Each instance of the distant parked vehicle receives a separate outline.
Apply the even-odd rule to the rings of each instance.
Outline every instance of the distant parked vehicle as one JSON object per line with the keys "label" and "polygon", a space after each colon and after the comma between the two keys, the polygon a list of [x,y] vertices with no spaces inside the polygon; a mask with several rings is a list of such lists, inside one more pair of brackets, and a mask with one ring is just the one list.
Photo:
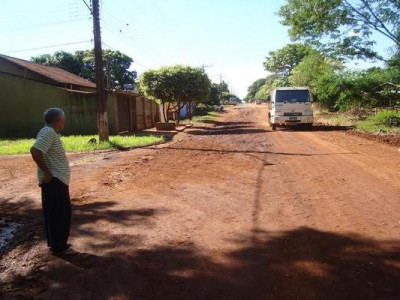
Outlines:
{"label": "distant parked vehicle", "polygon": [[240,99],[239,99],[235,97],[230,97],[228,103],[228,104],[232,105],[236,105],[240,103],[241,102]]}
{"label": "distant parked vehicle", "polygon": [[308,127],[306,128],[311,129],[313,124],[313,112],[311,104],[312,103],[311,94],[307,87],[280,87],[272,90],[269,97],[269,120],[272,130],[276,130],[277,126],[298,126],[302,125]]}

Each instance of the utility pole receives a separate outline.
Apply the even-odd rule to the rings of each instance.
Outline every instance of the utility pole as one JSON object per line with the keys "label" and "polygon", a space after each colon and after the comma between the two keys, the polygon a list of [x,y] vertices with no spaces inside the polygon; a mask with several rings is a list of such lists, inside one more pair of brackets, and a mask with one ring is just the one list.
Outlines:
{"label": "utility pole", "polygon": [[214,66],[212,65],[207,66],[209,65],[202,65],[202,69],[203,73],[205,72],[205,68],[212,67]]}
{"label": "utility pole", "polygon": [[222,81],[222,73],[220,73],[216,75],[220,76],[219,77],[219,82],[221,85]]}
{"label": "utility pole", "polygon": [[93,20],[94,43],[95,61],[95,67],[97,99],[97,116],[99,139],[101,141],[108,141],[109,139],[108,121],[107,112],[106,100],[104,86],[103,62],[102,59],[102,49],[101,38],[100,23],[99,0],[92,0]]}

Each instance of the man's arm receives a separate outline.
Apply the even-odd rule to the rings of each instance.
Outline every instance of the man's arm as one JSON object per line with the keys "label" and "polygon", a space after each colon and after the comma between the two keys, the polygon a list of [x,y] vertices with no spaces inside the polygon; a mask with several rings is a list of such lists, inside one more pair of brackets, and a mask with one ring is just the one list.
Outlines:
{"label": "man's arm", "polygon": [[34,147],[31,147],[30,151],[33,159],[38,166],[44,173],[44,183],[47,183],[51,181],[52,177],[53,177],[46,164],[44,160],[43,155],[41,151]]}

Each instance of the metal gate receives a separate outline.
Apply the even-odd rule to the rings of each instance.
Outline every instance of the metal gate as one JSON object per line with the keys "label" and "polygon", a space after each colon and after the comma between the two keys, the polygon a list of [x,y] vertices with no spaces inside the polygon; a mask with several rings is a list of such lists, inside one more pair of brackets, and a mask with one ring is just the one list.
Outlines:
{"label": "metal gate", "polygon": [[117,105],[117,129],[119,133],[124,132],[128,132],[132,131],[131,125],[130,110],[130,100],[129,96],[122,95],[118,94],[116,101]]}

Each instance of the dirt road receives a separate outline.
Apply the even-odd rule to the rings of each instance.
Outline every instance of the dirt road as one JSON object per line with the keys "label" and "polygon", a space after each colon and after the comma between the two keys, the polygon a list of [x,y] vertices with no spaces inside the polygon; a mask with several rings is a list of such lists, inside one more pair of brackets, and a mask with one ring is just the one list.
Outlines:
{"label": "dirt road", "polygon": [[266,106],[231,107],[215,123],[197,124],[168,144],[129,151],[71,155],[69,159],[73,162],[71,190],[73,206],[73,226],[70,240],[77,255],[66,258],[55,257],[49,254],[44,242],[41,225],[39,191],[36,185],[35,168],[29,157],[0,157],[1,210],[9,217],[25,223],[17,236],[19,241],[3,254],[0,264],[1,298],[75,299],[400,299],[400,152],[396,148],[321,127],[311,132],[286,130],[271,131],[266,120]]}

